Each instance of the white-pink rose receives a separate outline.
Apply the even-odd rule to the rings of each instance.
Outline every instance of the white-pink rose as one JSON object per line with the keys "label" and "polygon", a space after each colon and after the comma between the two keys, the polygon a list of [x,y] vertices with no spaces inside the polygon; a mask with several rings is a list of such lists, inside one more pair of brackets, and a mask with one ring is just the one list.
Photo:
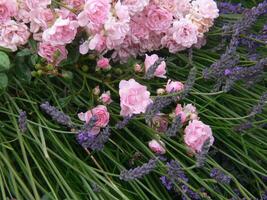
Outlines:
{"label": "white-pink rose", "polygon": [[[166,72],[166,65],[165,61],[162,61],[157,67],[154,73],[154,76],[161,78],[168,78],[165,76]],[[150,56],[149,57],[146,53],[145,63],[144,61],[145,69],[146,73],[150,67],[159,59],[158,55],[154,54]]]}
{"label": "white-pink rose", "polygon": [[109,59],[104,57],[100,58],[97,62],[97,67],[101,69],[110,69],[110,67],[111,67],[109,63]]}
{"label": "white-pink rose", "polygon": [[104,24],[108,17],[109,12],[111,7],[110,2],[110,0],[87,0],[85,3],[83,11],[78,15],[78,21],[80,26],[85,26],[89,24],[90,23],[98,28],[99,28]]}
{"label": "white-pink rose", "polygon": [[196,1],[192,1],[192,12],[197,12],[201,17],[206,18],[214,19],[218,17],[219,15],[219,11],[216,2],[213,0],[194,0]]}
{"label": "white-pink rose", "polygon": [[194,152],[201,152],[202,147],[205,141],[209,138],[210,140],[210,146],[213,144],[214,140],[210,126],[206,125],[202,122],[198,120],[192,120],[194,121],[190,121],[188,126],[185,128],[184,133],[185,133],[184,138],[185,144]]}
{"label": "white-pink rose", "polygon": [[178,81],[172,81],[169,79],[167,83],[166,88],[167,93],[179,92],[183,90],[184,88],[184,84]]}
{"label": "white-pink rose", "polygon": [[150,4],[145,10],[146,10],[146,16],[147,14],[146,22],[145,22],[147,27],[152,31],[154,31],[159,34],[160,33],[165,32],[170,28],[173,18],[172,14],[170,12],[163,8],[161,8],[154,4]]}
{"label": "white-pink rose", "polygon": [[85,0],[64,0],[64,3],[70,8],[74,8],[78,10],[80,10],[85,3]]}
{"label": "white-pink rose", "polygon": [[152,140],[148,143],[149,148],[155,153],[157,154],[161,154],[161,155],[166,153],[166,150],[165,145],[162,141],[158,141],[154,139]]}
{"label": "white-pink rose", "polygon": [[42,42],[39,44],[38,53],[39,55],[44,58],[49,62],[54,64],[57,65],[63,60],[67,58],[67,54],[68,54],[67,50],[64,45],[52,46],[50,43]]}
{"label": "white-pink rose", "polygon": [[33,10],[30,12],[31,16],[31,20],[30,29],[32,33],[34,33],[38,32],[40,28],[46,29],[49,25],[50,23],[51,25],[54,19],[54,15],[52,10],[50,9],[36,8],[38,9]]}
{"label": "white-pink rose", "polygon": [[140,84],[133,79],[131,79],[128,81],[122,80],[119,85],[119,89],[120,101],[121,110],[120,114],[123,116],[132,116],[133,114],[137,114],[144,113],[146,110],[147,106],[153,102],[150,98],[150,92],[147,91],[147,87]]}
{"label": "white-pink rose", "polygon": [[129,10],[131,16],[136,15],[134,14],[139,13],[149,4],[149,0],[123,0],[122,4],[127,6]]}
{"label": "white-pink rose", "polygon": [[96,123],[94,125],[97,127],[106,127],[109,122],[110,115],[105,105],[99,105],[97,106],[91,110],[90,110],[85,113],[79,113],[78,115],[79,119],[86,122],[87,123],[89,123],[92,117],[95,116],[97,119]]}
{"label": "white-pink rose", "polygon": [[27,26],[25,24],[21,23],[17,23],[16,21],[10,20],[3,24],[0,24],[0,46],[10,49],[13,51],[16,51],[18,46],[24,45],[27,43],[30,36],[30,33]]}
{"label": "white-pink rose", "polygon": [[182,47],[190,48],[192,45],[197,43],[198,39],[198,28],[195,24],[194,25],[190,19],[183,18],[179,20],[176,20],[173,22],[173,26],[172,30],[173,34],[173,40],[178,44],[184,46]]}
{"label": "white-pink rose", "polygon": [[51,0],[25,0],[25,2],[28,8],[32,10],[36,9],[37,8],[45,8],[49,5],[51,4]]}
{"label": "white-pink rose", "polygon": [[111,95],[110,91],[109,91],[102,93],[102,94],[99,98],[99,99],[102,103],[107,105],[111,103],[112,103]]}
{"label": "white-pink rose", "polygon": [[0,0],[0,21],[1,23],[5,22],[18,13],[18,8],[17,1],[15,0]]}
{"label": "white-pink rose", "polygon": [[72,20],[68,19],[62,19],[61,17],[57,19],[53,25],[53,26],[47,29],[43,32],[43,39],[45,42],[49,42],[53,45],[63,45],[71,43],[74,39],[76,35],[77,31],[78,25],[77,21]]}

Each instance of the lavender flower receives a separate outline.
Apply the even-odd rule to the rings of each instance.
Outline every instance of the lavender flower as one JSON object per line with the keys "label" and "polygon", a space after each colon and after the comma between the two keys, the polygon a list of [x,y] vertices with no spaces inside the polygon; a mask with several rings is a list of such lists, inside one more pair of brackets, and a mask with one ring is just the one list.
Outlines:
{"label": "lavender flower", "polygon": [[124,117],[122,121],[120,121],[115,125],[116,129],[123,129],[125,126],[126,128],[126,126],[129,122],[129,121],[135,117],[135,115],[130,116]]}
{"label": "lavender flower", "polygon": [[267,100],[267,92],[264,92],[260,98],[258,103],[253,107],[249,115],[250,116],[247,120],[247,121],[241,124],[236,127],[235,128],[236,131],[241,132],[245,130],[249,129],[253,127],[253,123],[252,123],[255,118],[255,117],[257,114],[261,114],[263,110],[265,103]]}
{"label": "lavender flower", "polygon": [[146,175],[150,173],[153,169],[154,170],[158,162],[158,158],[152,158],[154,159],[150,159],[148,163],[143,164],[143,165],[129,170],[125,170],[121,171],[120,175],[120,179],[125,181],[129,181],[141,178]]}
{"label": "lavender flower", "polygon": [[169,127],[166,133],[167,136],[170,137],[175,137],[178,131],[182,126],[181,117],[181,115],[179,115],[175,117],[173,123],[172,122],[171,127]]}
{"label": "lavender flower", "polygon": [[165,176],[161,176],[160,179],[162,183],[169,192],[173,187],[173,183]]}
{"label": "lavender flower", "polygon": [[93,191],[97,193],[101,192],[101,190],[98,184],[94,182],[91,184],[91,186]]}
{"label": "lavender flower", "polygon": [[196,154],[197,161],[196,164],[197,167],[203,167],[205,163],[206,158],[208,154],[210,147],[210,138],[208,138],[204,143],[200,152],[201,153]]}
{"label": "lavender flower", "polygon": [[19,128],[22,133],[25,133],[27,130],[27,113],[24,111],[20,111],[18,120]]}
{"label": "lavender flower", "polygon": [[40,107],[46,114],[50,115],[53,120],[58,123],[62,125],[64,125],[68,127],[72,127],[72,125],[71,118],[67,115],[64,113],[60,111],[55,107],[49,104],[49,102],[45,102],[41,104]]}
{"label": "lavender flower", "polygon": [[228,14],[232,13],[237,14],[241,14],[244,10],[244,9],[241,4],[241,3],[236,4],[228,2],[218,2],[217,4],[220,11],[220,13],[224,14]]}
{"label": "lavender flower", "polygon": [[231,180],[231,177],[225,174],[220,170],[216,168],[213,168],[210,173],[210,177],[215,179],[217,182],[225,184],[229,184]]}
{"label": "lavender flower", "polygon": [[78,133],[76,138],[79,144],[85,148],[89,148],[94,151],[100,151],[104,148],[104,144],[108,142],[111,132],[110,134],[109,128],[108,126],[102,130],[99,134],[95,135],[96,134],[92,134],[92,129],[95,128],[89,125],[85,125],[85,127],[81,130]]}
{"label": "lavender flower", "polygon": [[190,71],[187,79],[184,85],[184,89],[181,95],[181,99],[185,98],[189,93],[191,89],[192,89],[196,79],[197,70],[194,66]]}
{"label": "lavender flower", "polygon": [[148,80],[154,77],[154,74],[157,68],[161,63],[161,62],[165,60],[163,58],[159,58],[152,66],[150,66],[145,75],[145,79],[149,79]]}

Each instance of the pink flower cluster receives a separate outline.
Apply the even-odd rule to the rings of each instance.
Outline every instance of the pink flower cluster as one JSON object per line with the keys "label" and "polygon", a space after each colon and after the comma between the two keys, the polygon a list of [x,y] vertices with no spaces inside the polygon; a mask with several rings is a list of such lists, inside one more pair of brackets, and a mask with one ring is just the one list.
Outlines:
{"label": "pink flower cluster", "polygon": [[[168,48],[170,52],[174,53],[193,46],[200,46],[204,40],[204,33],[208,31],[213,24],[214,19],[218,16],[218,11],[216,3],[212,0],[122,0],[62,0],[57,8],[51,6],[51,0],[0,0],[0,46],[16,51],[21,46],[26,44],[32,34],[33,39],[39,42],[38,48],[39,48],[38,54],[52,64],[57,65],[67,57],[66,45],[72,43],[80,31],[86,31],[90,37],[84,39],[78,37],[81,43],[80,48],[80,53],[85,54],[91,51],[104,55],[109,49],[113,51],[112,58],[116,60],[125,61],[129,58],[162,48]],[[165,65],[163,62],[155,72],[155,76],[165,78]],[[151,57],[149,62],[146,63],[146,70],[152,64],[156,57]]]}

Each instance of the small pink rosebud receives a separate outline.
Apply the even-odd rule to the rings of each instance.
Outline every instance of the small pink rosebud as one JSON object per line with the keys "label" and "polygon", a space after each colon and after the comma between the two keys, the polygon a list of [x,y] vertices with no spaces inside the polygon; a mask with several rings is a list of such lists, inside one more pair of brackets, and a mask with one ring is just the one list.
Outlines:
{"label": "small pink rosebud", "polygon": [[141,73],[143,70],[142,66],[140,64],[136,64],[134,68],[135,72],[137,73]]}
{"label": "small pink rosebud", "polygon": [[152,140],[148,143],[149,148],[155,153],[158,154],[164,154],[166,153],[165,144],[161,141],[160,140],[158,141],[154,139]]}
{"label": "small pink rosebud", "polygon": [[98,84],[93,90],[93,94],[96,96],[98,96],[100,93],[100,88]]}
{"label": "small pink rosebud", "polygon": [[103,92],[99,99],[101,102],[107,105],[111,103],[112,101],[110,91],[108,91],[104,93]]}
{"label": "small pink rosebud", "polygon": [[172,81],[169,79],[167,83],[166,88],[167,93],[178,92],[182,91],[184,88],[184,84],[178,81]]}
{"label": "small pink rosebud", "polygon": [[97,67],[101,69],[105,69],[106,70],[111,68],[110,64],[109,63],[109,59],[104,57],[100,59],[97,61]]}
{"label": "small pink rosebud", "polygon": [[161,95],[165,94],[166,90],[164,88],[160,88],[158,89],[157,90],[157,95]]}
{"label": "small pink rosebud", "polygon": [[181,104],[177,104],[175,111],[175,115],[177,116],[180,115],[181,117],[181,122],[184,123],[186,122],[186,117],[187,119],[186,113],[184,112],[182,107]]}

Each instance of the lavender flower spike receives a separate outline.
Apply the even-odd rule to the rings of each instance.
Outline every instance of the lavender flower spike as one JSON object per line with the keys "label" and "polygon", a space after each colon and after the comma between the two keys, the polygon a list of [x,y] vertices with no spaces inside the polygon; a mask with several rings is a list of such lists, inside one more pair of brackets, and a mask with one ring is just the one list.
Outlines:
{"label": "lavender flower spike", "polygon": [[27,113],[24,111],[20,111],[18,120],[19,128],[22,133],[25,133],[27,130]]}
{"label": "lavender flower spike", "polygon": [[131,169],[129,170],[125,170],[121,171],[120,175],[120,179],[125,181],[129,181],[140,178],[148,174],[156,167],[158,160],[158,158],[152,158],[154,159],[150,159],[148,163],[143,164],[143,165],[136,168]]}
{"label": "lavender flower spike", "polygon": [[231,177],[225,174],[220,170],[216,168],[213,168],[210,173],[210,177],[215,179],[216,181],[220,183],[229,184],[231,180]]}
{"label": "lavender flower spike", "polygon": [[72,127],[72,125],[71,118],[67,115],[64,113],[60,111],[55,107],[49,104],[49,102],[45,102],[41,104],[40,107],[46,114],[50,115],[53,120],[58,123],[62,125],[64,125],[68,127]]}

